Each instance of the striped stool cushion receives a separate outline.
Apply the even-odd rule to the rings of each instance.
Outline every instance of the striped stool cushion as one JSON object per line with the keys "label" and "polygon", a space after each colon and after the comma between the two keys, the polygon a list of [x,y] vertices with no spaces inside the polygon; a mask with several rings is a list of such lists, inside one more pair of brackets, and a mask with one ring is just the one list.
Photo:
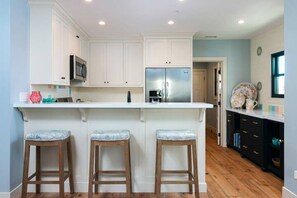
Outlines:
{"label": "striped stool cushion", "polygon": [[67,130],[38,130],[31,133],[28,133],[25,138],[26,140],[39,141],[54,141],[63,140],[71,136],[71,132]]}
{"label": "striped stool cushion", "polygon": [[156,133],[156,138],[159,140],[166,140],[179,141],[192,140],[196,140],[196,134],[190,130],[157,130]]}
{"label": "striped stool cushion", "polygon": [[128,130],[97,130],[91,134],[91,140],[102,141],[117,141],[128,140],[130,137],[130,131]]}

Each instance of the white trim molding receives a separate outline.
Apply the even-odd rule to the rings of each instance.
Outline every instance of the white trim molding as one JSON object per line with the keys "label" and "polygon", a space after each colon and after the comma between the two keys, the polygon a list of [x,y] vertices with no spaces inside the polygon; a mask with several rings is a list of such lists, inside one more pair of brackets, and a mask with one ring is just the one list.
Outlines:
{"label": "white trim molding", "polygon": [[21,197],[21,194],[22,184],[21,184],[18,186],[10,192],[0,192],[0,198],[17,198]]}
{"label": "white trim molding", "polygon": [[282,198],[297,198],[297,195],[285,187],[283,187],[282,190]]}

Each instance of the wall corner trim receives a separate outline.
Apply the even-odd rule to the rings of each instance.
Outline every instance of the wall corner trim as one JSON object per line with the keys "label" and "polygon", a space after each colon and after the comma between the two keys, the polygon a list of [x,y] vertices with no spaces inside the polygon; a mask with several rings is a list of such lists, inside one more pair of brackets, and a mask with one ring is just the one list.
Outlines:
{"label": "wall corner trim", "polygon": [[10,192],[0,192],[0,198],[17,198],[21,197],[22,184],[21,184],[18,186]]}

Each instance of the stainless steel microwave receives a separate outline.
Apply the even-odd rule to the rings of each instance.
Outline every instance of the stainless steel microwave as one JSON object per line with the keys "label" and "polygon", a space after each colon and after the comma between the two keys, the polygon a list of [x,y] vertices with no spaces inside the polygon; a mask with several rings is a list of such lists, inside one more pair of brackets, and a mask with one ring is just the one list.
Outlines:
{"label": "stainless steel microwave", "polygon": [[70,80],[77,81],[86,81],[87,79],[87,62],[84,60],[74,55],[70,55]]}

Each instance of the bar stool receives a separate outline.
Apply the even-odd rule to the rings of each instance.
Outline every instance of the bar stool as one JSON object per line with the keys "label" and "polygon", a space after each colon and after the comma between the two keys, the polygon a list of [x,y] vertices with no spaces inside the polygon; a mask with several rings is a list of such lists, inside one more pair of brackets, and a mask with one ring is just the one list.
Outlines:
{"label": "bar stool", "polygon": [[[93,192],[93,183],[95,186],[95,194],[98,194],[98,184],[126,184],[126,189],[127,197],[130,197],[132,192],[131,172],[130,151],[130,130],[98,130],[91,134],[90,154],[89,175],[89,183],[88,198],[92,198]],[[100,170],[99,165],[99,146],[123,146],[124,148],[125,170],[118,170],[114,171],[110,170]],[[125,177],[126,181],[100,181],[99,178],[101,174],[119,174]],[[95,174],[94,171],[94,153],[95,155]]]}
{"label": "bar stool", "polygon": [[[156,161],[155,184],[155,194],[160,198],[161,188],[161,184],[189,184],[189,191],[192,195],[193,191],[193,183],[195,188],[195,198],[199,197],[198,174],[197,159],[196,138],[196,134],[189,130],[157,130],[156,135],[157,142],[156,145]],[[188,170],[162,170],[162,145],[171,146],[182,146],[187,145],[188,165]],[[188,180],[185,181],[181,180],[161,180],[162,174],[188,174]],[[192,162],[193,164],[194,167],[192,167]],[[193,152],[193,157],[191,156]]]}
{"label": "bar stool", "polygon": [[[70,141],[71,132],[66,130],[38,130],[40,131],[35,131],[26,135],[25,142],[25,147],[24,166],[23,173],[22,194],[22,198],[25,198],[27,195],[27,184],[36,184],[36,194],[40,193],[40,188],[41,184],[59,184],[59,197],[64,198],[64,181],[69,177],[70,193],[72,194],[74,193],[73,172],[72,160],[71,145],[71,139]],[[58,148],[59,162],[59,166],[58,171],[41,171],[41,147],[48,147],[57,146]],[[36,146],[36,169],[35,173],[28,177],[30,156],[30,146]],[[66,144],[67,146],[68,171],[64,171],[64,148]],[[59,176],[59,180],[51,181],[46,180],[46,181],[40,179],[44,176]],[[34,178],[35,176],[35,181],[30,181]]]}

